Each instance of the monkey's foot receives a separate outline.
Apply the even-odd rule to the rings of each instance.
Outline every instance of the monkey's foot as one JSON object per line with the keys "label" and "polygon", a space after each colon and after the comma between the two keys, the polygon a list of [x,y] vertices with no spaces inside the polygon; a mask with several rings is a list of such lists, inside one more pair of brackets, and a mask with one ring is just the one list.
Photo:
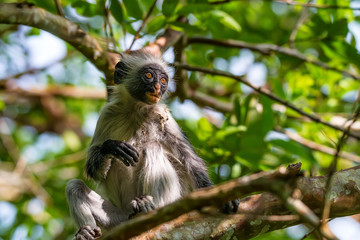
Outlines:
{"label": "monkey's foot", "polygon": [[237,212],[238,206],[240,201],[239,199],[235,199],[235,200],[230,201],[226,203],[221,207],[221,211],[226,214],[235,213]]}
{"label": "monkey's foot", "polygon": [[155,206],[153,201],[153,197],[149,195],[143,195],[138,197],[137,197],[133,200],[130,202],[133,211],[134,212],[129,215],[129,219],[133,218],[136,215],[140,213],[145,213],[155,209]]}
{"label": "monkey's foot", "polygon": [[93,230],[89,225],[85,225],[87,226],[82,227],[77,231],[73,240],[92,240],[97,239],[102,236],[101,230],[99,227],[95,227]]}

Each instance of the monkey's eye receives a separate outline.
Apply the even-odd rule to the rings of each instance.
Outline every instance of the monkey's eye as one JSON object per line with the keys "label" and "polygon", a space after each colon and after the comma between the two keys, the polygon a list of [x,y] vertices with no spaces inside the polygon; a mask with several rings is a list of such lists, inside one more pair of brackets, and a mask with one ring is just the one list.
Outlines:
{"label": "monkey's eye", "polygon": [[161,83],[165,84],[167,82],[165,78],[162,78],[160,79]]}
{"label": "monkey's eye", "polygon": [[148,73],[145,74],[147,78],[152,78],[152,74],[148,72]]}

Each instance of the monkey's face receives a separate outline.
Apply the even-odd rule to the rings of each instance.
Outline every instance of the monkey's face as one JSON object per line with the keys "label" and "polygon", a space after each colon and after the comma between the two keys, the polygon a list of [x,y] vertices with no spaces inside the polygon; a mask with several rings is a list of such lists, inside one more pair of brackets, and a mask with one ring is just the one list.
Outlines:
{"label": "monkey's face", "polygon": [[168,76],[165,70],[160,66],[156,64],[150,64],[142,67],[138,72],[136,77],[137,81],[136,86],[132,86],[129,90],[132,96],[148,104],[156,104],[161,98],[167,89],[168,83]]}

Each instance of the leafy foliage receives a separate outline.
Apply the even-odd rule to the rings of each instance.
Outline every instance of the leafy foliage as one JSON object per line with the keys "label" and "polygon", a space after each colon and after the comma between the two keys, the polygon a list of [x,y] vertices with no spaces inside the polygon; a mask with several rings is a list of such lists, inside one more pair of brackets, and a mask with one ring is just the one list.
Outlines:
{"label": "leafy foliage", "polygon": [[[0,239],[52,239],[70,239],[75,230],[68,213],[64,191],[67,180],[74,178],[84,178],[83,169],[86,152],[98,114],[105,100],[75,99],[62,96],[44,95],[20,95],[4,90],[0,102],[1,115],[0,130],[0,179],[5,178],[10,171],[19,171],[14,181],[26,180],[26,187],[21,183],[10,190],[0,187],[0,210],[4,203],[11,213],[0,213]],[[188,81],[190,89],[212,96],[217,100],[231,104],[233,110],[229,113],[221,113],[207,108],[196,107],[187,100],[182,105],[174,94],[167,100],[179,123],[201,157],[206,160],[213,182],[217,183],[261,170],[274,169],[280,165],[301,161],[308,173],[325,173],[334,156],[314,151],[278,131],[286,129],[316,143],[334,148],[342,133],[311,121],[265,96],[257,93],[235,80],[221,76],[213,76],[197,72],[188,72]],[[162,4],[157,3],[140,34],[140,43],[145,45],[168,27],[185,32],[187,37],[204,37],[222,40],[230,39],[255,44],[271,44],[291,49],[290,37],[303,11],[306,11],[306,17],[297,28],[294,47],[311,60],[317,60],[339,69],[359,75],[359,33],[350,28],[350,23],[359,28],[359,11],[340,9],[303,8],[270,1],[231,1],[221,4],[213,4],[206,0],[194,1],[164,0]],[[351,116],[358,97],[359,81],[349,76],[276,51],[268,55],[246,49],[229,48],[199,43],[187,45],[184,50],[187,64],[221,70],[246,77],[251,83],[263,86],[279,97],[310,113],[315,113],[328,121],[343,125],[339,118],[346,119]],[[102,75],[74,49],[66,44],[66,55],[55,67],[51,65],[32,70],[26,40],[41,35],[43,31],[16,26],[0,25],[0,68],[0,85],[11,82],[24,89],[32,89],[36,86],[63,86],[104,88],[101,82]],[[113,42],[115,51],[125,51],[154,1],[112,0],[77,1],[61,0],[65,16],[85,30],[98,38],[108,38],[106,42]],[[57,14],[55,3],[50,0],[30,2],[52,13]],[[342,150],[358,155],[360,151],[356,140],[350,139]],[[351,6],[351,1],[325,0],[316,3],[346,6]],[[341,158],[338,168],[347,168],[356,164]],[[291,238],[285,233],[276,232],[272,237]],[[176,106],[194,110],[183,114]],[[187,22],[178,22],[180,16],[187,17]],[[7,77],[21,72],[19,79]],[[106,20],[108,15],[113,36],[109,34],[110,28]],[[16,216],[13,221],[6,221],[12,214]]]}

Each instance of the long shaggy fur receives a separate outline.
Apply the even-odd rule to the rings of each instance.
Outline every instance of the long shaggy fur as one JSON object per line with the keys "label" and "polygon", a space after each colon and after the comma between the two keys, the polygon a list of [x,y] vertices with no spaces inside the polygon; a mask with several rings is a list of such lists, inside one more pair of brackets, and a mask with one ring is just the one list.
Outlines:
{"label": "long shaggy fur", "polygon": [[[133,210],[130,203],[139,196],[150,195],[156,208],[170,203],[182,197],[194,189],[211,185],[202,159],[197,156],[165,105],[161,104],[155,104],[151,105],[141,102],[130,95],[128,89],[137,84],[136,73],[143,66],[147,64],[156,64],[167,72],[167,66],[162,60],[147,53],[143,53],[133,56],[123,55],[122,61],[124,68],[115,70],[124,78],[121,84],[115,87],[111,101],[104,106],[100,115],[92,142],[89,148],[86,170],[87,174],[98,182],[97,191],[100,195],[89,189],[79,180],[74,180],[69,183],[67,189],[67,194],[71,212],[79,227],[89,226],[94,227],[94,222],[103,227],[108,228],[125,220],[131,215]],[[128,167],[120,160],[111,155],[104,155],[101,151],[102,144],[108,139],[124,141],[132,145],[139,152],[139,162],[133,167]],[[106,220],[106,214],[110,219]]]}

